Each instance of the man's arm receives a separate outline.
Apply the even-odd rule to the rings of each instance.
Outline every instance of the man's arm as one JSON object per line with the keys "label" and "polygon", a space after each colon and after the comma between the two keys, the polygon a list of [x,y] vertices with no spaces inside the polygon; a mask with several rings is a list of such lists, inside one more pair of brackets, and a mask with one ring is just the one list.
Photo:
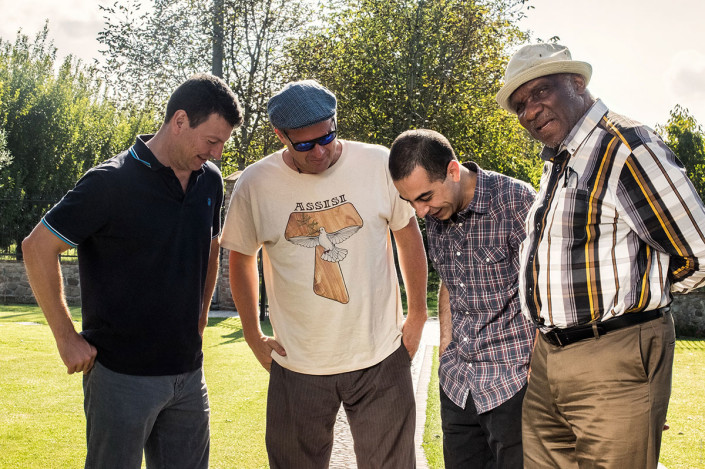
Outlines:
{"label": "man's arm", "polygon": [[218,275],[220,248],[220,237],[217,236],[212,239],[210,249],[206,279],[204,287],[204,295],[202,301],[202,309],[200,314],[198,328],[202,338],[208,321],[208,314],[210,309],[211,303],[215,288]]}
{"label": "man's arm", "polygon": [[670,255],[669,276],[672,282],[672,291],[686,293],[705,284],[705,233],[702,228],[705,224],[705,209],[703,202],[688,179],[684,169],[670,149],[660,139],[650,143],[636,147],[631,151],[620,174],[617,191],[618,201],[618,211],[625,214],[627,222],[640,238],[658,250]]}
{"label": "man's arm", "polygon": [[229,258],[229,279],[231,291],[242,325],[245,339],[256,357],[266,370],[270,370],[272,361],[271,354],[272,350],[282,356],[286,355],[284,348],[271,337],[265,336],[260,328],[258,305],[258,273],[256,256],[245,255],[236,251],[230,251]]}
{"label": "man's arm", "polygon": [[92,368],[98,351],[90,344],[75,330],[62,288],[62,278],[59,260],[59,253],[66,251],[70,247],[49,231],[43,224],[39,223],[22,244],[25,266],[30,284],[36,299],[46,318],[54,336],[60,356],[66,367],[69,374],[77,372],[88,373]]}
{"label": "man's arm", "polygon": [[439,353],[439,358],[443,353],[452,340],[452,319],[449,296],[449,292],[443,283],[441,282],[439,287],[438,298],[438,308],[440,332]]}
{"label": "man's arm", "polygon": [[425,322],[427,318],[427,262],[421,234],[415,216],[410,219],[406,227],[394,232],[400,268],[406,292],[408,309],[407,316],[402,329],[402,338],[411,358],[415,355],[419,345]]}

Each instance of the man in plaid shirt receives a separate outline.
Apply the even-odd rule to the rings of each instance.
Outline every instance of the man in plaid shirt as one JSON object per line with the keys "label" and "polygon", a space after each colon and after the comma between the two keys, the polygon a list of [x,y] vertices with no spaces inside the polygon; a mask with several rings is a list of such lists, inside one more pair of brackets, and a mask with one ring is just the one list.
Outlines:
{"label": "man in plaid shirt", "polygon": [[473,467],[522,468],[521,411],[535,328],[522,317],[518,295],[519,247],[525,236],[524,219],[535,198],[535,191],[525,183],[491,171],[484,171],[474,163],[459,163],[448,140],[439,133],[428,130],[412,130],[401,134],[391,146],[389,162],[391,176],[402,198],[410,202],[418,215],[426,221],[429,256],[442,281],[439,293],[441,416],[442,420],[445,468]]}

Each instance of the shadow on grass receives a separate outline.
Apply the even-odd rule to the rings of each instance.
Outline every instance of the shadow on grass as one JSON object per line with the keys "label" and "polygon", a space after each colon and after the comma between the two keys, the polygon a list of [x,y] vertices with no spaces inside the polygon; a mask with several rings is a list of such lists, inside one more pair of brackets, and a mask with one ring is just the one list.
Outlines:
{"label": "shadow on grass", "polygon": [[[3,320],[11,321],[15,322],[15,321],[19,322],[28,321],[36,322],[40,319],[44,319],[43,316],[38,316],[36,312],[27,311],[29,312],[7,313],[3,314]],[[46,323],[46,321],[43,322]]]}
{"label": "shadow on grass", "polygon": [[[224,333],[220,336],[224,340],[216,345],[224,345],[240,341],[244,341],[244,335],[241,322],[238,318],[209,318],[208,325],[210,327],[218,327],[224,329]],[[273,334],[271,323],[267,320],[260,322],[261,327],[264,334],[270,336]]]}
{"label": "shadow on grass", "polygon": [[705,338],[683,337],[681,338],[679,337],[676,342],[676,348],[683,350],[694,350],[701,351],[705,350]]}

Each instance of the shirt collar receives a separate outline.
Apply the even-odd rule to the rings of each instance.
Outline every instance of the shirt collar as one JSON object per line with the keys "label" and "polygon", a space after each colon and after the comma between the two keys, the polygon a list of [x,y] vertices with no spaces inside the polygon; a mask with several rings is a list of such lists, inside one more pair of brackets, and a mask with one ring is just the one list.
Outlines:
{"label": "shirt collar", "polygon": [[434,221],[441,224],[446,223],[456,223],[458,219],[467,218],[471,212],[484,213],[488,212],[491,199],[490,195],[486,189],[488,182],[487,174],[474,162],[466,162],[461,165],[476,174],[476,183],[473,198],[469,204],[458,212],[454,214],[447,220],[439,220],[434,218]]}
{"label": "shirt collar", "polygon": [[[136,136],[135,144],[129,149],[130,156],[147,167],[154,171],[158,171],[163,168],[168,168],[160,162],[146,144],[155,134],[145,134]],[[198,171],[192,171],[192,174],[200,175],[205,171],[204,166],[209,163],[207,161]]]}
{"label": "shirt collar", "polygon": [[147,167],[155,171],[157,171],[165,166],[158,161],[156,157],[146,144],[154,135],[152,134],[147,134],[145,135],[138,135],[136,138],[135,143],[129,150],[130,156]]}
{"label": "shirt collar", "polygon": [[559,147],[555,149],[544,146],[541,153],[541,158],[546,161],[551,161],[561,152],[565,150],[571,157],[597,126],[602,118],[608,111],[606,105],[598,98],[590,108],[576,124],[566,137]]}

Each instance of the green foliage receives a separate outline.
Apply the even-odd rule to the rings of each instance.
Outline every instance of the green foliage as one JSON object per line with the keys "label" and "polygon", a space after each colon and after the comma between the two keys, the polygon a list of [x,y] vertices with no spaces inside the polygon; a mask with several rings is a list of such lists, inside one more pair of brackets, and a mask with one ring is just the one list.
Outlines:
{"label": "green foliage", "polygon": [[[122,0],[103,8],[106,15],[106,25],[98,40],[107,47],[105,70],[121,99],[142,100],[148,105],[163,108],[166,100],[176,86],[194,73],[209,71],[222,72],[222,76],[239,98],[243,107],[243,124],[225,150],[222,163],[224,174],[240,169],[271,152],[279,143],[267,124],[266,115],[266,104],[273,91],[282,85],[282,77],[278,70],[283,61],[282,48],[285,39],[296,33],[310,18],[308,12],[310,0],[234,0],[217,2],[212,0]],[[223,54],[211,54],[213,48]]]}
{"label": "green foliage", "polygon": [[507,60],[505,50],[526,38],[511,22],[522,15],[521,0],[490,1],[437,0],[348,0],[334,3],[329,10],[323,10],[319,16],[326,19],[325,28],[317,25],[289,44],[290,63],[286,70],[290,79],[316,78],[334,91],[338,97],[340,134],[348,138],[389,145],[398,134],[410,128],[429,128],[439,131],[449,138],[461,160],[473,160],[483,166],[536,184],[539,175],[538,148],[520,127],[515,117],[503,112],[494,101]]}
{"label": "green foliage", "polygon": [[665,127],[659,128],[659,132],[667,134],[666,142],[685,166],[687,173],[700,197],[705,201],[705,134],[702,128],[688,110],[677,104],[670,114],[670,118]]}
{"label": "green foliage", "polygon": [[13,232],[13,239],[3,238],[1,249],[13,244],[19,245],[47,208],[69,190],[83,173],[98,162],[110,157],[130,144],[139,128],[148,116],[142,113],[130,113],[122,110],[104,97],[102,84],[95,69],[84,66],[69,56],[61,65],[55,62],[56,50],[48,39],[47,25],[31,42],[27,36],[19,34],[14,43],[0,40],[0,126],[5,138],[5,162],[8,154],[12,159],[0,168],[0,199],[14,201],[15,205],[3,205],[2,227]]}

